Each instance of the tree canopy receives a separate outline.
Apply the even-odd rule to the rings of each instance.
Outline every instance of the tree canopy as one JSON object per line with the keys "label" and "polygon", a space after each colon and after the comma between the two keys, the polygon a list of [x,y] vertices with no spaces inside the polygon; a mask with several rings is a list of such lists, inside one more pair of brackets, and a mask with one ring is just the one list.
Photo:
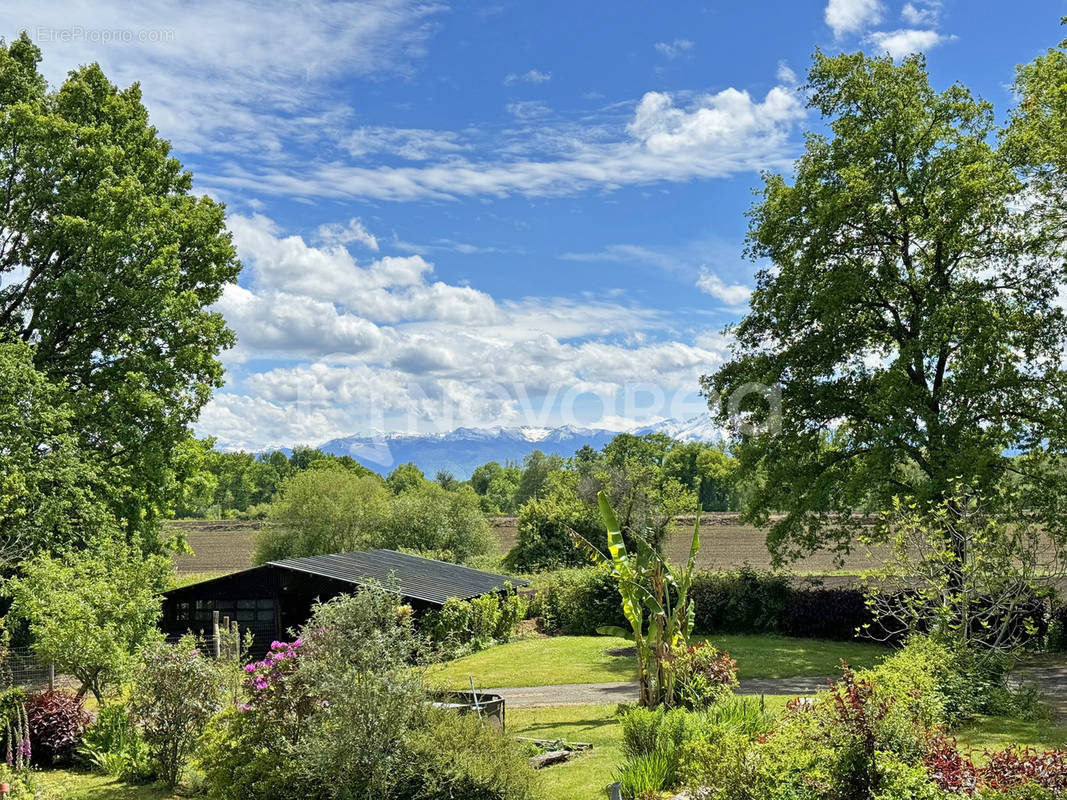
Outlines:
{"label": "tree canopy", "polygon": [[[1011,451],[1031,451],[1063,443],[1065,380],[1062,360],[1067,324],[1057,296],[1064,277],[1063,259],[1039,219],[1026,212],[1028,185],[997,138],[992,107],[957,83],[940,92],[931,87],[922,55],[899,62],[856,54],[829,56],[816,52],[808,77],[809,104],[827,121],[828,135],[809,133],[792,182],[780,174],[767,174],[760,197],[749,214],[748,253],[762,262],[748,315],[735,327],[732,359],[701,382],[713,399],[727,398],[750,383],[781,387],[781,411],[757,401],[740,405],[740,420],[754,425],[735,446],[741,480],[760,480],[745,511],[753,522],[765,525],[774,510],[787,513],[770,527],[769,546],[780,557],[795,556],[823,545],[849,546],[855,512],[886,507],[894,495],[940,500],[954,479],[982,488],[995,485],[1012,466]],[[712,405],[723,421],[737,423],[728,403]]]}
{"label": "tree canopy", "polygon": [[39,71],[40,50],[24,34],[9,45],[0,44],[0,234],[0,342],[31,344],[34,364],[61,397],[82,449],[93,452],[109,485],[106,495],[116,517],[129,533],[153,547],[156,525],[181,484],[179,446],[189,438],[189,427],[224,376],[217,354],[234,341],[220,314],[212,309],[225,285],[235,280],[240,266],[226,228],[222,204],[192,193],[192,178],[149,123],[137,84],[120,91],[95,64],[73,70],[63,84],[52,91]]}

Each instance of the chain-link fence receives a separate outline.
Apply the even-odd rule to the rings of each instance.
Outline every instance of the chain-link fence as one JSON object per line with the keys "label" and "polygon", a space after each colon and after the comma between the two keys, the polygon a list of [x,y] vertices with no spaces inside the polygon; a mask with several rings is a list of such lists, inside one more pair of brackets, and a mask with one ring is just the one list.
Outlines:
{"label": "chain-link fence", "polygon": [[24,646],[10,646],[0,650],[0,684],[5,688],[16,686],[34,690],[54,688],[57,682],[54,666],[50,663],[43,663],[37,659],[30,647]]}

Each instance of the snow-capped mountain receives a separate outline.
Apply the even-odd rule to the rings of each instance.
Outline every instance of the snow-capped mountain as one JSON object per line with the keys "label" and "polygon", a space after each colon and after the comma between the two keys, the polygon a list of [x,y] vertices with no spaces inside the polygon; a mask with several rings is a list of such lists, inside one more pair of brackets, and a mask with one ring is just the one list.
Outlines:
{"label": "snow-capped mountain", "polygon": [[[385,475],[401,463],[413,462],[427,475],[432,477],[438,470],[447,470],[459,479],[467,479],[476,466],[491,461],[503,463],[507,461],[521,462],[524,457],[535,450],[568,457],[585,444],[599,450],[620,431],[577,427],[569,425],[556,428],[537,427],[493,428],[458,428],[447,433],[429,434],[394,433],[377,435],[358,435],[333,439],[320,446],[323,451],[337,455],[348,455],[373,470]],[[721,438],[719,430],[705,414],[689,420],[669,420],[636,428],[630,432],[639,435],[654,432],[661,432],[681,441],[716,441]]]}

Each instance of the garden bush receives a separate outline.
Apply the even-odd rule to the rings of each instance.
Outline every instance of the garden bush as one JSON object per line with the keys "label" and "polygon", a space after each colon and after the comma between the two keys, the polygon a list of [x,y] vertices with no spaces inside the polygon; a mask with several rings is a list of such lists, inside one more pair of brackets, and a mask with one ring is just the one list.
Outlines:
{"label": "garden bush", "polygon": [[842,588],[820,588],[791,589],[787,594],[784,608],[778,622],[778,630],[781,634],[794,637],[848,640],[855,638],[858,631],[874,621],[867,605],[864,592],[860,589]]}
{"label": "garden bush", "polygon": [[695,629],[704,634],[741,632],[746,633],[777,632],[791,592],[787,579],[780,574],[769,572],[759,573],[748,565],[734,572],[721,573],[706,571],[695,574],[690,594],[695,604]]}
{"label": "garden bush", "polygon": [[61,690],[47,690],[30,696],[26,704],[33,763],[45,766],[59,766],[68,764],[72,761],[90,719],[79,697]]}
{"label": "garden bush", "polygon": [[87,727],[77,752],[78,760],[95,771],[126,781],[139,782],[149,780],[152,774],[149,749],[140,732],[131,719],[125,703],[114,703],[100,708],[93,723]]}
{"label": "garden bush", "polygon": [[542,627],[545,632],[572,635],[595,635],[599,627],[610,625],[626,628],[628,624],[621,610],[621,599],[616,582],[607,570],[593,567],[581,569],[558,570],[547,577],[530,602],[529,614],[540,618]]}
{"label": "garden bush", "polygon": [[491,594],[467,600],[451,598],[439,609],[426,612],[420,620],[419,628],[436,643],[444,646],[450,658],[464,652],[479,650],[496,642],[506,642],[511,639],[526,610],[526,600],[510,590],[504,597]]}
{"label": "garden bush", "polygon": [[159,643],[147,649],[135,677],[131,705],[131,715],[140,729],[151,753],[158,777],[171,788],[176,787],[195,744],[211,717],[223,708],[225,697],[225,681],[216,662],[202,654],[195,638],[186,636],[174,644]]}
{"label": "garden bush", "polygon": [[404,795],[404,800],[533,800],[542,796],[540,783],[517,742],[473,715],[462,715],[451,712],[434,712],[413,738],[411,756],[413,777]]}
{"label": "garden bush", "polygon": [[674,682],[674,702],[679,706],[693,710],[703,709],[729,696],[738,685],[736,661],[709,644],[700,643],[690,646],[682,644],[671,649],[668,660],[668,667]]}

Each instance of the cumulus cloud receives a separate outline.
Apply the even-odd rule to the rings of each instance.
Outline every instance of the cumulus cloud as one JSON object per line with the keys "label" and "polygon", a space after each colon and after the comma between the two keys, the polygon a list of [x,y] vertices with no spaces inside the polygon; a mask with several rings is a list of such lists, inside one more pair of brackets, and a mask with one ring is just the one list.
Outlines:
{"label": "cumulus cloud", "polygon": [[225,447],[260,448],[321,440],[373,428],[397,429],[417,424],[430,431],[459,425],[528,424],[584,392],[602,398],[607,418],[633,418],[633,411],[613,405],[634,385],[655,385],[658,391],[692,393],[699,376],[721,362],[727,347],[715,341],[656,341],[648,335],[666,328],[665,315],[655,310],[598,299],[538,297],[498,302],[478,290],[432,280],[433,265],[418,256],[384,256],[362,264],[339,245],[310,245],[263,215],[231,217],[236,246],[246,268],[242,286],[229,286],[216,306],[238,334],[238,347],[230,356],[231,367],[274,359],[279,365],[232,381],[206,408],[198,429],[216,436]]}
{"label": "cumulus cloud", "polygon": [[686,53],[692,49],[694,45],[692,41],[685,39],[676,39],[671,42],[657,42],[654,46],[657,52],[672,60]]}
{"label": "cumulus cloud", "polygon": [[901,29],[899,30],[874,32],[865,37],[865,41],[869,42],[875,50],[886,53],[894,59],[898,60],[914,53],[924,52],[941,43],[952,38],[943,35],[933,30]]}
{"label": "cumulus cloud", "polygon": [[882,5],[880,0],[829,0],[824,12],[824,19],[836,37],[858,32],[881,21],[882,17]]}
{"label": "cumulus cloud", "polygon": [[700,290],[722,301],[730,306],[742,306],[747,302],[752,290],[746,286],[739,284],[727,284],[717,275],[703,268],[696,285]]}
{"label": "cumulus cloud", "polygon": [[350,244],[360,244],[374,251],[379,251],[379,245],[376,237],[367,230],[359,218],[352,218],[346,223],[323,223],[316,230],[317,239],[325,244],[346,246]]}

